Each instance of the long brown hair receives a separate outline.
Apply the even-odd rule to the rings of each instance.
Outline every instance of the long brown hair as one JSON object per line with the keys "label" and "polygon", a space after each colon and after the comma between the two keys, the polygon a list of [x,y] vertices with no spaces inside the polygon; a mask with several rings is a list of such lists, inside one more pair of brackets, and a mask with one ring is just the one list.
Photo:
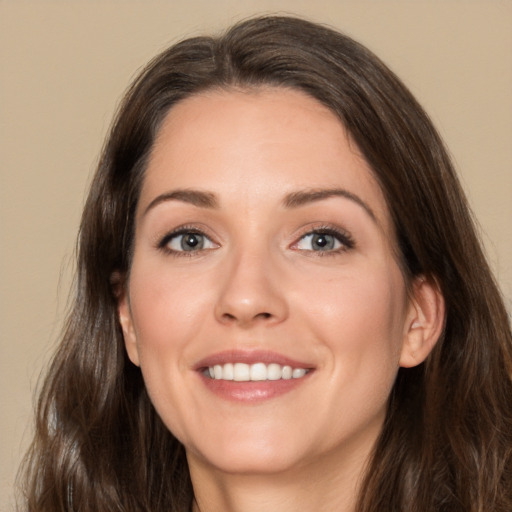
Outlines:
{"label": "long brown hair", "polygon": [[292,17],[262,17],[239,23],[219,38],[191,38],[169,48],[151,62],[127,92],[107,140],[84,210],[80,231],[74,301],[59,348],[48,371],[38,402],[35,438],[25,464],[25,511],[188,511],[194,498],[183,447],[164,426],[149,401],[139,369],[128,361],[116,312],[116,291],[130,267],[135,212],[146,163],[161,122],[172,106],[186,97],[211,88],[253,88],[261,85],[299,89],[318,100],[337,114],[365,156],[383,190],[395,226],[403,273],[408,282],[418,274],[437,283],[446,302],[445,330],[425,364],[400,370],[390,399],[386,421],[366,470],[358,505],[358,512],[409,511],[511,512],[512,506],[512,344],[510,328],[502,299],[481,250],[464,196],[444,146],[424,111],[396,76],[374,55],[355,41],[330,29]]}

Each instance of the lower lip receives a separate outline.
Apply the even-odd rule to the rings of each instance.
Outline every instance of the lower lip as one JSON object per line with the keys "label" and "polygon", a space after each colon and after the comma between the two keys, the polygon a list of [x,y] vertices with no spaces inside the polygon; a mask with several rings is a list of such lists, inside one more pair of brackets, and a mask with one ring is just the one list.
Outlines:
{"label": "lower lip", "polygon": [[206,387],[214,394],[224,399],[239,402],[253,403],[271,399],[285,394],[297,388],[306,382],[313,372],[311,370],[303,377],[295,379],[283,379],[272,381],[245,381],[241,382],[235,381],[228,381],[220,379],[211,379],[199,373],[199,375]]}

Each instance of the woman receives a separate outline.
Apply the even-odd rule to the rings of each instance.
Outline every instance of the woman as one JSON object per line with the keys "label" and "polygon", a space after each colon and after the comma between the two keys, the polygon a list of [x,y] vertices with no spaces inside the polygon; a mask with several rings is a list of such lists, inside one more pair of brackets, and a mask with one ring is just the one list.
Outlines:
{"label": "woman", "polygon": [[332,30],[295,18],[267,17],[241,23],[219,38],[194,38],[175,45],[153,60],[128,91],[106,144],[84,211],[80,233],[76,297],[62,340],[40,396],[36,436],[27,461],[27,510],[217,511],[288,510],[393,511],[508,511],[512,509],[512,341],[505,309],[479,245],[461,188],[443,145],[425,113],[398,79],[367,49]]}

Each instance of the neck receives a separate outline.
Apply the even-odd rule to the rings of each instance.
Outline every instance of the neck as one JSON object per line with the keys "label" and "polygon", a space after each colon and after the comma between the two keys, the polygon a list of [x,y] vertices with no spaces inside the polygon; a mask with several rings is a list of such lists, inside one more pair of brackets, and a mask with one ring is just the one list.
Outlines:
{"label": "neck", "polygon": [[195,498],[193,512],[213,512],[221,510],[225,512],[261,512],[261,510],[278,510],[282,512],[316,512],[320,510],[335,510],[341,512],[354,512],[361,480],[369,454],[356,453],[341,459],[338,454],[329,461],[324,457],[303,467],[294,467],[278,473],[240,474],[226,473],[214,468],[203,461],[189,459]]}

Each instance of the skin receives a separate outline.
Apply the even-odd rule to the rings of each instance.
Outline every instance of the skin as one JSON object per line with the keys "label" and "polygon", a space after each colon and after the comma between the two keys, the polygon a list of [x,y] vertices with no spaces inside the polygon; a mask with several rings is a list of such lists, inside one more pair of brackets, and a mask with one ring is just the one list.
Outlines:
{"label": "skin", "polygon": [[[149,394],[163,421],[186,448],[196,499],[195,510],[251,511],[256,510],[317,510],[320,502],[326,510],[353,511],[358,483],[384,420],[387,401],[399,367],[417,365],[428,355],[439,333],[443,302],[434,286],[417,279],[409,295],[396,258],[394,233],[385,199],[368,166],[335,114],[299,91],[269,88],[249,91],[212,91],[191,97],[173,107],[161,127],[150,158],[137,209],[134,254],[126,289],[119,302],[119,314],[129,358],[141,368]],[[314,370],[288,393],[261,401],[232,401],[212,393],[197,370],[198,361],[218,352],[233,350],[267,350],[307,363]],[[181,227],[205,234],[203,250],[181,252],[180,236],[171,234]],[[318,250],[307,235],[325,228],[342,232],[333,250]],[[284,203],[291,193],[323,189],[346,191],[291,206]],[[215,207],[197,203],[197,197],[165,195],[177,190],[197,190],[215,197]]]}

